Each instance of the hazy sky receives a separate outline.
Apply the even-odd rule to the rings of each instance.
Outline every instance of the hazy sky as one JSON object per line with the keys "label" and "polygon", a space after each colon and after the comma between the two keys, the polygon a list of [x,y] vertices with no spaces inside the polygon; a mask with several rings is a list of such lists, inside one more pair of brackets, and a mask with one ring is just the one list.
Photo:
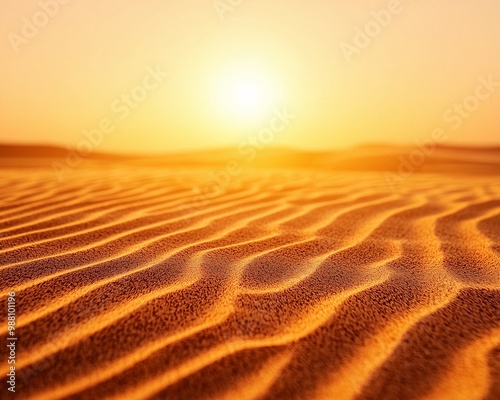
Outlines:
{"label": "hazy sky", "polygon": [[0,18],[1,52],[0,77],[0,141],[56,144],[73,147],[85,138],[84,130],[102,129],[103,139],[100,151],[171,151],[237,145],[261,130],[275,126],[276,115],[292,114],[275,135],[272,144],[308,149],[323,149],[369,142],[410,142],[431,137],[432,131],[438,127],[447,130],[450,144],[500,144],[500,0],[389,1],[263,0],[145,0],[141,1],[25,0],[3,2]]}

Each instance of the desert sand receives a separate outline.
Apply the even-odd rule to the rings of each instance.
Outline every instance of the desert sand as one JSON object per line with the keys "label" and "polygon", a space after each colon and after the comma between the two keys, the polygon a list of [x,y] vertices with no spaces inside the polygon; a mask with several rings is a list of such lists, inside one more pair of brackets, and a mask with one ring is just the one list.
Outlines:
{"label": "desert sand", "polygon": [[[440,148],[408,175],[397,175],[400,155],[409,155],[412,149],[375,146],[334,153],[264,152],[225,181],[225,162],[240,155],[225,151],[173,157],[139,158],[89,157],[58,181],[51,166],[55,159],[62,162],[65,153],[56,149],[3,147],[0,152],[0,236],[1,334],[7,336],[6,309],[8,292],[17,292],[17,399],[440,399],[500,399],[500,149]],[[386,180],[388,170],[402,179],[391,184]],[[9,371],[4,356],[0,365],[2,377]],[[5,386],[0,392],[0,398],[10,398]]]}

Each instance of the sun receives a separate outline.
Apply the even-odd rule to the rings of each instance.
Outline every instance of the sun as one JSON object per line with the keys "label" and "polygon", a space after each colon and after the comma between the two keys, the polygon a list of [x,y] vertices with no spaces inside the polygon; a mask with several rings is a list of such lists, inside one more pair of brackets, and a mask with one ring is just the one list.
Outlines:
{"label": "sun", "polygon": [[212,88],[212,93],[217,111],[220,115],[230,119],[234,122],[245,123],[251,123],[256,122],[270,113],[275,105],[278,95],[277,86],[269,73],[257,68],[240,68],[240,69],[225,71],[218,76]]}
{"label": "sun", "polygon": [[265,77],[257,75],[252,71],[243,71],[230,78],[225,86],[224,91],[222,95],[228,97],[230,109],[235,113],[239,115],[246,115],[250,116],[257,115],[264,111],[270,106],[272,94],[271,84],[266,81]]}

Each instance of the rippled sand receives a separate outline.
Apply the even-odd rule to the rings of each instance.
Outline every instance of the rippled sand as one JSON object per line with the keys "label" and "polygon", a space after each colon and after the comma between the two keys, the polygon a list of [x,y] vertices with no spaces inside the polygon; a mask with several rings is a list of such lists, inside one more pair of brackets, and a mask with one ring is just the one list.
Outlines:
{"label": "rippled sand", "polygon": [[[387,184],[383,170],[344,171],[308,166],[244,169],[219,191],[210,186],[210,171],[221,171],[214,166],[153,166],[123,162],[97,165],[89,159],[60,183],[44,162],[11,159],[0,168],[0,280],[2,304],[7,304],[7,291],[17,291],[18,325],[17,398],[44,399],[440,399],[500,399],[500,168],[492,161],[484,174],[484,166],[476,159],[477,170],[460,168],[461,152],[451,161],[432,171],[419,171],[394,187]],[[8,327],[3,321],[0,328],[4,338]],[[0,373],[7,373],[7,363],[1,362]],[[2,321],[6,320],[6,307],[2,307]]]}

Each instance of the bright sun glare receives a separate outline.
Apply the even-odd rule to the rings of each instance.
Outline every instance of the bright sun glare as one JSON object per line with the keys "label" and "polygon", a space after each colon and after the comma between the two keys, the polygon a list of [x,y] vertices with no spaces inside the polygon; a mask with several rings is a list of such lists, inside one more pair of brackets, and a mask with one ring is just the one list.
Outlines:
{"label": "bright sun glare", "polygon": [[267,83],[257,77],[249,75],[242,75],[240,76],[236,76],[233,80],[229,82],[229,94],[231,101],[231,107],[235,112],[249,114],[253,114],[259,112],[268,105],[269,98],[268,87]]}
{"label": "bright sun glare", "polygon": [[219,76],[213,90],[215,93],[215,104],[219,113],[224,114],[229,118],[236,122],[243,123],[253,123],[272,111],[273,106],[276,101],[276,88],[271,78],[262,71],[256,70],[238,70],[224,73]]}

